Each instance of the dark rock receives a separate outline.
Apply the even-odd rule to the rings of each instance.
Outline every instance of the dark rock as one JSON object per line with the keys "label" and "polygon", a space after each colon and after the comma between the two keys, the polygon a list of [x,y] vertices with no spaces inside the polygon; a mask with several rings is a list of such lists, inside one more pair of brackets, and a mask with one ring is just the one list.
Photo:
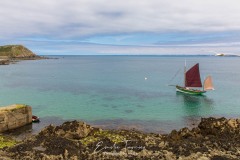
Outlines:
{"label": "dark rock", "polygon": [[8,59],[0,59],[0,65],[6,65],[10,64],[10,60]]}
{"label": "dark rock", "polygon": [[207,159],[217,160],[234,159],[240,159],[239,149],[240,147],[240,137],[239,120],[222,118],[217,119],[212,117],[202,119],[199,125],[191,130],[184,128],[178,131],[174,130],[169,135],[150,134],[142,133],[135,130],[104,130],[92,127],[83,122],[74,121],[70,122],[66,122],[59,126],[53,126],[51,125],[42,130],[39,134],[13,147],[4,149],[0,154],[1,156],[9,158],[26,159],[177,159],[181,157],[183,159]]}
{"label": "dark rock", "polygon": [[52,136],[60,136],[65,138],[74,139],[79,139],[87,136],[94,128],[89,125],[88,125],[84,122],[73,121],[71,122],[66,122],[59,126],[55,126],[57,127],[51,125],[42,130],[39,134],[39,135]]}
{"label": "dark rock", "polygon": [[213,160],[228,160],[230,159],[223,156],[214,156],[210,159]]}

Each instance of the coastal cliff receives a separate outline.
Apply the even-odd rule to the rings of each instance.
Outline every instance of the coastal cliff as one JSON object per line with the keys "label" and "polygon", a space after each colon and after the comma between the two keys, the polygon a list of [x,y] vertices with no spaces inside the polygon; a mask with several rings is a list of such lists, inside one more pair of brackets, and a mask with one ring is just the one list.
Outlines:
{"label": "coastal cliff", "polygon": [[184,128],[178,131],[174,130],[168,134],[143,133],[135,130],[104,130],[90,126],[83,122],[76,121],[66,122],[59,126],[50,125],[44,129],[37,135],[33,136],[18,144],[11,147],[0,150],[0,156],[9,159],[13,158],[18,159],[60,159],[64,160],[87,159],[143,159],[190,160],[194,159],[199,160],[217,160],[240,159],[240,119],[213,118],[202,118],[198,126],[192,129]]}
{"label": "coastal cliff", "polygon": [[40,59],[41,57],[37,55],[27,48],[21,45],[6,45],[4,46],[0,46],[0,59],[18,59],[16,60],[21,59],[19,60],[24,59]]}

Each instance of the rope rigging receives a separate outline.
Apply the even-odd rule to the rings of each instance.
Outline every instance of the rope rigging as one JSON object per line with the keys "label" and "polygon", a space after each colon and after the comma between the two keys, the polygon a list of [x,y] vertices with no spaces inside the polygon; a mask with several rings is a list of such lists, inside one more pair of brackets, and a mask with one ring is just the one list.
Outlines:
{"label": "rope rigging", "polygon": [[[173,81],[181,70],[181,67],[169,81],[169,84]],[[171,86],[173,85],[168,85]],[[174,86],[175,86],[175,85],[174,84]]]}

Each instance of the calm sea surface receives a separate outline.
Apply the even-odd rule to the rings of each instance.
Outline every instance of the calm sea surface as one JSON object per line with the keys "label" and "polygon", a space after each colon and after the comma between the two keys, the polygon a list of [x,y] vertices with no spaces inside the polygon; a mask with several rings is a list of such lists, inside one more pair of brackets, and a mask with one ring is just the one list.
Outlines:
{"label": "calm sea surface", "polygon": [[[0,106],[8,105],[16,103],[21,103],[31,105],[33,109],[33,114],[41,117],[42,122],[32,127],[39,128],[46,124],[60,122],[73,119],[84,120],[93,125],[110,128],[134,128],[150,132],[169,132],[170,130],[193,125],[199,121],[201,117],[215,116],[236,117],[240,116],[240,58],[236,57],[191,56],[59,56],[58,59],[53,59],[29,61],[22,61],[15,64],[0,67]],[[210,91],[204,96],[189,96],[182,94],[177,94],[174,87],[168,86],[168,84],[182,84],[183,80],[183,70],[185,58],[186,59],[188,68],[196,63],[200,63],[200,70],[202,79],[209,74],[212,75],[215,88],[215,91]]]}

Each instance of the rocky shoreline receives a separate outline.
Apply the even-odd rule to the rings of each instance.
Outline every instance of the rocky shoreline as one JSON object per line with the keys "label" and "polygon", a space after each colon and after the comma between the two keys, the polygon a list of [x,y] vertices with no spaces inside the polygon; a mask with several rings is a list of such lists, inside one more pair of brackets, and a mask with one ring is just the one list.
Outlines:
{"label": "rocky shoreline", "polygon": [[211,118],[202,118],[198,126],[192,129],[184,128],[178,131],[174,130],[168,134],[145,133],[134,130],[105,130],[93,127],[85,123],[85,122],[73,121],[66,122],[59,126],[50,125],[45,128],[39,133],[28,138],[11,147],[5,147],[0,150],[0,156],[4,159],[43,159],[41,160],[58,159],[66,160],[73,159],[124,159],[161,159],[172,160],[176,159],[181,160],[190,160],[194,159],[205,160],[217,160],[240,159],[240,119]]}

